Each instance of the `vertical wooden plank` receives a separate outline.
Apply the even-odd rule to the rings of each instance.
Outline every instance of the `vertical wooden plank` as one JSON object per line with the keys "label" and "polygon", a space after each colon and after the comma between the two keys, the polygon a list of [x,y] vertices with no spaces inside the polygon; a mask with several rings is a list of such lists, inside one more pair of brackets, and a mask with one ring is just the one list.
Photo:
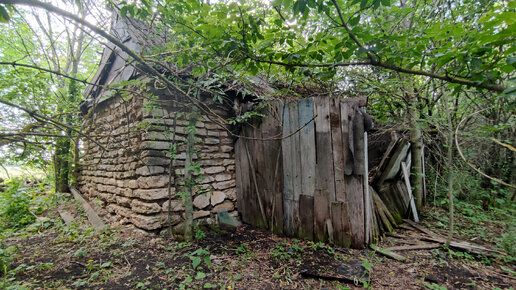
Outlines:
{"label": "vertical wooden plank", "polygon": [[[264,227],[262,216],[259,205],[254,177],[256,173],[254,153],[255,144],[254,140],[250,139],[243,139],[242,148],[243,154],[242,159],[246,158],[247,171],[241,173],[247,175],[248,184],[248,188],[245,192],[245,199],[247,215],[247,219],[246,222],[260,227]],[[254,138],[255,130],[253,126],[248,125],[242,130],[242,134],[249,137]]]}
{"label": "vertical wooden plank", "polygon": [[329,100],[328,98],[317,98],[314,103],[315,107],[315,112],[317,116],[315,120],[316,144],[316,178],[315,185],[316,189],[324,189],[328,190],[330,201],[335,201],[335,188],[333,168],[332,143],[331,134]]}
{"label": "vertical wooden plank", "polygon": [[363,183],[362,176],[352,175],[348,176],[345,176],[346,188],[346,192],[348,200],[349,219],[350,223],[351,241],[351,245],[356,248],[360,248],[364,247],[365,236],[364,229],[365,231],[364,222],[364,210],[363,187]]}
{"label": "vertical wooden plank", "polygon": [[[257,189],[253,182],[254,196],[258,209],[259,214],[257,219],[259,227],[268,229],[268,220],[271,215],[270,210],[267,206],[265,195],[268,190],[268,181],[265,177],[267,170],[265,165],[271,161],[264,159],[271,157],[264,155],[264,144],[262,131],[264,123],[263,122],[258,126],[254,126],[250,135],[254,140],[248,140],[251,157],[255,172],[250,178],[256,178],[258,187]],[[261,208],[260,207],[260,203],[265,214],[265,218],[263,217]]]}
{"label": "vertical wooden plank", "polygon": [[350,145],[352,142],[352,138],[350,138],[350,105],[346,102],[341,102],[340,107],[341,124],[342,138],[343,146],[342,151],[344,163],[344,171],[345,175],[351,175],[353,172],[353,157]]}
{"label": "vertical wooden plank", "polygon": [[277,191],[274,196],[275,200],[274,201],[274,223],[273,232],[277,234],[283,234],[284,230],[284,226],[283,219],[284,215],[283,212],[283,191]]}
{"label": "vertical wooden plank", "polygon": [[280,120],[279,118],[282,111],[282,108],[278,102],[274,102],[269,105],[269,111],[267,115],[263,120],[260,126],[260,130],[263,138],[263,153],[265,160],[263,176],[265,181],[263,185],[266,189],[266,197],[265,202],[269,220],[269,228],[275,233],[283,233],[283,197],[282,199],[283,187],[282,160],[281,155],[281,140],[274,140],[271,138],[278,136],[282,131]]}
{"label": "vertical wooden plank", "polygon": [[[291,154],[292,146],[292,138],[284,138],[282,141],[282,149],[283,171],[283,219],[284,231],[285,235],[290,236],[294,236],[294,226],[293,215],[294,211],[293,206],[293,186],[292,181],[293,179]],[[290,122],[289,105],[285,104],[283,107],[282,118],[282,122],[283,126],[282,131],[282,136],[289,136],[291,128]]]}
{"label": "vertical wooden plank", "polygon": [[314,239],[318,241],[322,241],[324,242],[328,240],[326,225],[326,221],[330,218],[330,208],[329,193],[327,189],[316,189],[314,193]]}
{"label": "vertical wooden plank", "polygon": [[335,197],[337,201],[346,201],[345,194],[344,171],[343,139],[341,126],[340,105],[340,100],[336,98],[330,98],[330,123],[331,129],[332,149],[333,159],[334,173],[335,193]]}
{"label": "vertical wooden plank", "polygon": [[333,242],[337,245],[342,246],[344,238],[344,234],[343,229],[344,227],[342,221],[343,221],[342,212],[342,208],[343,203],[341,202],[331,202],[331,216],[333,227]]}
{"label": "vertical wooden plank", "polygon": [[313,240],[313,236],[314,214],[314,197],[302,194],[300,195],[299,204],[300,220],[299,237],[304,239]]}
{"label": "vertical wooden plank", "polygon": [[[244,144],[245,140],[243,139],[239,139],[236,144],[235,151],[235,155],[239,157],[236,161],[236,167],[237,179],[240,181],[236,183],[237,187],[238,198],[242,198],[238,202],[238,208],[242,216],[242,220],[248,223],[252,223],[252,207],[253,205],[249,203],[249,196],[251,189],[250,184],[250,177],[249,164],[248,162]],[[240,184],[240,189],[238,189],[238,184]]]}
{"label": "vertical wooden plank", "polygon": [[356,106],[354,109],[355,113],[353,119],[353,127],[354,155],[353,153],[354,159],[354,170],[355,174],[359,175],[363,175],[365,170],[364,149],[364,118],[362,114]]}
{"label": "vertical wooden plank", "polygon": [[245,213],[244,204],[244,200],[243,191],[244,193],[243,184],[243,178],[241,172],[242,172],[241,159],[241,145],[242,139],[238,139],[235,143],[235,148],[234,146],[235,154],[235,178],[236,190],[237,204],[237,208],[239,212],[242,216],[243,217]]}
{"label": "vertical wooden plank", "polygon": [[299,124],[302,126],[307,124],[300,132],[300,140],[301,180],[301,193],[305,195],[314,196],[315,184],[316,149],[315,142],[315,127],[313,118],[314,114],[314,104],[312,98],[307,98],[299,101]]}
{"label": "vertical wooden plank", "polygon": [[291,147],[290,151],[291,155],[291,162],[292,166],[291,170],[292,174],[293,202],[293,225],[295,234],[299,233],[300,220],[299,211],[299,200],[301,193],[301,187],[302,183],[301,178],[301,167],[300,142],[300,135],[298,130],[301,125],[299,121],[299,117],[298,100],[289,103],[290,131]]}

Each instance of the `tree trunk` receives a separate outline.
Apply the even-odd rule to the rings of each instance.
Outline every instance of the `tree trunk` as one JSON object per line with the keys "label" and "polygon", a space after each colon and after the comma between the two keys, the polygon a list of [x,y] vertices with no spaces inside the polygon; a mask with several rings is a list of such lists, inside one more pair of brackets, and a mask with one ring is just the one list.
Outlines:
{"label": "tree trunk", "polygon": [[56,140],[54,155],[54,164],[55,184],[55,188],[56,192],[69,192],[69,173],[70,169],[69,165],[70,151],[70,138],[60,138]]}
{"label": "tree trunk", "polygon": [[447,241],[448,246],[452,240],[453,236],[454,226],[454,214],[453,191],[453,174],[452,170],[453,162],[453,142],[454,136],[453,125],[450,111],[447,98],[443,98],[447,120],[447,128],[448,132],[447,137],[447,159],[448,185],[449,211],[449,229]]}
{"label": "tree trunk", "polygon": [[410,180],[417,210],[421,211],[423,204],[423,175],[421,155],[423,148],[422,133],[417,120],[419,119],[419,112],[417,106],[417,98],[412,89],[408,94],[408,122],[410,130],[411,153],[412,161]]}

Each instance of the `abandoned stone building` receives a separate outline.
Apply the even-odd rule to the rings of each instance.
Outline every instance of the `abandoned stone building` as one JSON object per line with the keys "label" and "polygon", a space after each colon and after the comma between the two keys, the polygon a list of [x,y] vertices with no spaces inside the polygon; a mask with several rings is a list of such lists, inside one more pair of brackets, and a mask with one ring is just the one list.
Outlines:
{"label": "abandoned stone building", "polygon": [[[228,91],[222,103],[214,101],[212,95],[204,93],[198,96],[204,108],[196,124],[195,161],[199,169],[193,195],[194,221],[206,224],[217,223],[219,213],[225,213],[244,222],[265,228],[276,233],[360,248],[376,240],[381,233],[392,230],[393,225],[412,211],[417,218],[407,173],[410,169],[410,156],[407,141],[394,134],[381,135],[381,140],[369,150],[367,133],[372,125],[365,110],[368,101],[364,98],[347,98],[340,96],[315,97],[308,93],[304,97],[269,98],[264,118],[250,120],[237,130],[228,125],[227,120],[235,115],[234,103],[239,92]],[[91,200],[98,200],[107,221],[157,233],[170,225],[178,229],[184,219],[184,202],[180,195],[184,181],[186,150],[183,142],[187,139],[189,123],[182,107],[179,92],[169,88],[159,88],[133,63],[125,52],[114,44],[104,49],[99,69],[85,92],[86,101],[81,105],[84,121],[83,152],[77,183],[79,191]],[[166,36],[155,34],[138,21],[117,17],[111,33],[126,46],[137,52],[160,44]],[[270,97],[271,88],[257,80],[255,89],[248,88],[256,97]],[[140,80],[145,93],[135,92],[133,80]],[[120,90],[112,90],[117,85]]]}
{"label": "abandoned stone building", "polygon": [[[123,96],[104,89],[102,85],[115,85],[125,81],[144,77],[133,65],[126,62],[127,54],[113,45],[104,49],[100,66],[92,81],[95,85],[90,85],[85,92],[86,101],[82,104],[81,109],[85,114],[84,133],[92,137],[83,141],[83,154],[78,181],[78,190],[90,199],[97,199],[108,213],[103,217],[112,223],[131,224],[138,228],[149,231],[155,231],[167,226],[169,222],[173,225],[179,224],[183,218],[183,202],[176,191],[182,184],[183,180],[174,180],[172,175],[180,175],[184,170],[184,145],[177,148],[178,153],[171,168],[170,151],[174,143],[173,139],[179,143],[186,140],[188,121],[181,117],[177,118],[174,125],[174,115],[181,113],[172,103],[175,96],[169,92],[154,90],[150,94],[158,99],[151,100],[131,95]],[[213,116],[202,115],[196,125],[197,148],[196,163],[200,164],[201,170],[198,191],[193,200],[194,210],[194,219],[200,222],[211,223],[215,222],[217,211],[227,211],[232,216],[237,217],[235,206],[236,199],[235,178],[234,140],[221,125],[233,110],[229,106],[211,104],[208,99],[206,103],[210,108]],[[157,41],[148,37],[145,28],[140,22],[129,19],[118,19],[112,29],[112,34],[134,51],[140,51],[144,46],[154,45]],[[170,219],[168,215],[169,185],[170,189],[172,215]]]}

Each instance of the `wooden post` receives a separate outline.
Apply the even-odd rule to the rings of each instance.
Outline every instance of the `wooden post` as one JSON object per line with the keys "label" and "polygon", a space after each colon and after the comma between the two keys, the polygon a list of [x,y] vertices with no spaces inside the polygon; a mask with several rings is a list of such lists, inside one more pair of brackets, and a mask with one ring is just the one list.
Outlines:
{"label": "wooden post", "polygon": [[414,219],[415,222],[419,222],[418,214],[417,211],[413,195],[412,194],[412,189],[410,184],[409,173],[409,169],[404,161],[403,163],[402,161],[401,166],[403,175],[407,189],[408,195],[410,200],[410,204]]}
{"label": "wooden post", "polygon": [[[369,244],[370,240],[371,233],[370,229],[371,229],[372,205],[371,194],[370,196],[368,177],[368,136],[366,131],[364,131],[364,171],[363,183],[365,196],[364,200],[365,206],[365,244]],[[365,114],[366,110],[364,106],[361,112]]]}

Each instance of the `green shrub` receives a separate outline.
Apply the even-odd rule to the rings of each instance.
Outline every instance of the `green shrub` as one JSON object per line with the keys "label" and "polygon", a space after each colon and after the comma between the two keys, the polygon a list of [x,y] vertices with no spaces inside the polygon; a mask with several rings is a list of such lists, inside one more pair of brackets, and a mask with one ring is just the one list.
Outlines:
{"label": "green shrub", "polygon": [[505,259],[511,262],[515,262],[516,260],[516,232],[514,229],[510,229],[508,233],[503,234],[500,240],[499,246],[509,255]]}
{"label": "green shrub", "polygon": [[22,186],[23,179],[19,178],[12,178],[5,182],[4,181],[5,187],[3,192],[0,192],[0,228],[2,229],[15,228],[13,229],[21,228],[34,222],[36,218],[30,210],[32,197],[26,188]]}

